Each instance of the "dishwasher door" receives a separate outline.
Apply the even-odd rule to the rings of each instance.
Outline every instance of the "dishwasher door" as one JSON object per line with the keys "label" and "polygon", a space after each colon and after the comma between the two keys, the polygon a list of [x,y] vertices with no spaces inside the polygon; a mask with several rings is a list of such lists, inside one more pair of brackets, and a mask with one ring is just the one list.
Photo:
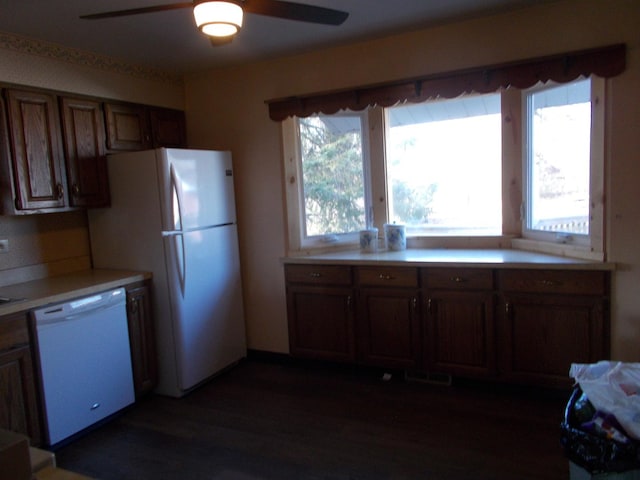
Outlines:
{"label": "dishwasher door", "polygon": [[45,413],[45,425],[48,445],[53,445],[135,402],[126,310],[126,292],[121,288],[60,304],[50,306],[34,311],[38,356]]}

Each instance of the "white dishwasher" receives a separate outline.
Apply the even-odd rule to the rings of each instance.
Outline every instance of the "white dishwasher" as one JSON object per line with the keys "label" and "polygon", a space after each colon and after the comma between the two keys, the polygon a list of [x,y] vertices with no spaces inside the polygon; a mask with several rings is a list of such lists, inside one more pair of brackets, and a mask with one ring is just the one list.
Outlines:
{"label": "white dishwasher", "polygon": [[48,445],[53,445],[135,402],[126,309],[126,291],[122,288],[106,292],[39,309],[34,311],[37,348],[45,414],[46,438]]}

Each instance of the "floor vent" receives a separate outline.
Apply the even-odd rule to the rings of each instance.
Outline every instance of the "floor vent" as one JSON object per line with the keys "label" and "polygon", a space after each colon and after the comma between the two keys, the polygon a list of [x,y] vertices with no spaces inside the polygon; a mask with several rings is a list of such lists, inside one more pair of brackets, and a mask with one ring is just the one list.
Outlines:
{"label": "floor vent", "polygon": [[436,373],[422,372],[413,372],[405,371],[405,380],[412,382],[418,382],[431,384],[443,386],[452,386],[452,379],[451,375],[447,374]]}

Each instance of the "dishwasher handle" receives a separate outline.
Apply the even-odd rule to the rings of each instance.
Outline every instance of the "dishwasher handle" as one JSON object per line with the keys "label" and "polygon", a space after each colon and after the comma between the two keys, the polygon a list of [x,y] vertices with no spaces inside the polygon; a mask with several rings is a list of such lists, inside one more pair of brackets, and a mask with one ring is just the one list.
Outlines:
{"label": "dishwasher handle", "polygon": [[126,294],[124,288],[119,288],[114,290],[90,296],[73,299],[64,303],[48,306],[34,311],[34,316],[36,325],[45,325],[73,319],[85,315],[90,312],[107,309],[125,303]]}

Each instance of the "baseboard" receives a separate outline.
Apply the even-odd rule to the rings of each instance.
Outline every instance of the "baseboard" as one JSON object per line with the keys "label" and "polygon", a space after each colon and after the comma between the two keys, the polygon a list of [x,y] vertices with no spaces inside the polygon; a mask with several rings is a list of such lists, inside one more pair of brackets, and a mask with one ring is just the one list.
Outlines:
{"label": "baseboard", "polygon": [[285,353],[267,351],[251,349],[248,349],[246,359],[250,361],[257,361],[266,363],[289,364],[295,364],[298,360]]}

